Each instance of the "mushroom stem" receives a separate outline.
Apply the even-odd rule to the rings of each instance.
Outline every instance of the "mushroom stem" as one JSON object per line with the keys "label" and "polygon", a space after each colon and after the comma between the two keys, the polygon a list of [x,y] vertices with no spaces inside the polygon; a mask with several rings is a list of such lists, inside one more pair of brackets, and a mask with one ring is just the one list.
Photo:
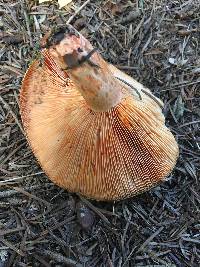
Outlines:
{"label": "mushroom stem", "polygon": [[137,89],[137,88],[134,87],[129,83],[123,79],[119,77],[115,76],[115,78],[116,78],[130,87],[134,90],[135,90],[140,100],[142,100],[141,94],[140,93]]}
{"label": "mushroom stem", "polygon": [[122,95],[121,90],[122,86],[113,76],[110,70],[108,69],[106,64],[103,59],[102,60],[98,54],[98,63],[94,61],[86,62],[80,66],[73,68],[68,69],[67,72],[69,76],[76,86],[86,101],[88,105],[92,110],[97,111],[107,111],[109,110],[121,102]]}
{"label": "mushroom stem", "polygon": [[61,68],[66,71],[71,80],[75,85],[82,95],[90,108],[95,111],[107,111],[114,107],[121,102],[122,96],[122,86],[120,82],[115,78],[112,72],[109,68],[109,64],[103,60],[103,59],[95,49],[91,45],[82,35],[78,36],[70,34],[66,34],[64,38],[54,47],[49,49],[49,51],[53,58],[56,59]]}

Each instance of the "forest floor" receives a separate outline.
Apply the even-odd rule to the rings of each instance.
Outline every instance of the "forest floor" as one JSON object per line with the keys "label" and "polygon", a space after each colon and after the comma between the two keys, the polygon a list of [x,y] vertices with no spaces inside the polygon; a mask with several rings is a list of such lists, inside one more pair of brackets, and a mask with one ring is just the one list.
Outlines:
{"label": "forest floor", "polygon": [[[175,0],[171,1],[159,0],[136,0],[130,1],[122,0],[88,1],[86,6],[80,10],[76,16],[71,17],[78,8],[87,1],[75,0],[67,9],[59,9],[56,1],[40,4],[36,1],[11,0],[5,1],[0,0],[0,7],[0,266],[103,266],[109,267],[146,266],[189,266],[196,267],[200,265],[200,139],[200,0]],[[101,202],[89,201],[56,186],[45,175],[31,151],[24,135],[19,112],[19,95],[22,78],[34,56],[38,51],[40,38],[54,25],[66,23],[70,19],[72,25],[91,41],[105,59],[118,67],[152,90],[154,94],[162,99],[165,105],[164,112],[167,125],[175,136],[179,144],[180,154],[176,167],[166,182],[147,192],[133,198],[117,202]],[[83,207],[89,221],[82,221],[80,214]]]}

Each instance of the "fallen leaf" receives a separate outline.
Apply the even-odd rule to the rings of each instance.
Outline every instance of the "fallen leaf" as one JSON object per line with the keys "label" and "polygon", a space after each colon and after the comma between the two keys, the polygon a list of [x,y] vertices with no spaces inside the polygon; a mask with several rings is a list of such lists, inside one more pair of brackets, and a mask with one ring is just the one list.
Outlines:
{"label": "fallen leaf", "polygon": [[52,0],[39,0],[39,4],[43,3],[44,2],[48,2]]}
{"label": "fallen leaf", "polygon": [[106,11],[110,13],[111,12],[113,16],[119,15],[120,14],[126,9],[126,5],[125,5],[119,2],[121,2],[120,0],[118,3],[114,3],[111,1],[107,1],[109,2],[106,2],[103,6]]}
{"label": "fallen leaf", "polygon": [[0,42],[2,42],[9,45],[12,44],[18,44],[22,42],[23,42],[23,36],[19,33],[14,34],[16,35],[12,34],[9,34],[5,32],[0,32]]}
{"label": "fallen leaf", "polygon": [[183,116],[185,108],[184,107],[184,103],[180,94],[177,98],[173,108],[173,111],[176,118],[178,120]]}
{"label": "fallen leaf", "polygon": [[61,8],[66,6],[73,1],[71,0],[58,0],[59,7],[61,10]]}
{"label": "fallen leaf", "polygon": [[[66,6],[73,1],[71,0],[58,0],[59,7],[60,9]],[[39,0],[39,3],[47,2],[51,2],[53,0]]]}

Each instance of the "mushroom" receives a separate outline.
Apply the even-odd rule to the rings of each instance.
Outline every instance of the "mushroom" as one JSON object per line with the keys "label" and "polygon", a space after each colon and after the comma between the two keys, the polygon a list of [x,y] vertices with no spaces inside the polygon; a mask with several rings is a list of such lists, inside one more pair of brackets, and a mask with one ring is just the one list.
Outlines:
{"label": "mushroom", "polygon": [[101,56],[83,36],[73,31],[67,27],[47,34],[42,41],[43,46],[40,59],[35,60],[28,69],[23,80],[20,97],[20,107],[23,124],[29,144],[44,171],[54,183],[72,192],[77,192],[89,198],[100,200],[120,200],[144,192],[165,180],[172,170],[178,157],[178,146],[173,135],[165,125],[165,119],[162,113],[163,102],[153,95],[150,90],[113,66],[105,61]]}

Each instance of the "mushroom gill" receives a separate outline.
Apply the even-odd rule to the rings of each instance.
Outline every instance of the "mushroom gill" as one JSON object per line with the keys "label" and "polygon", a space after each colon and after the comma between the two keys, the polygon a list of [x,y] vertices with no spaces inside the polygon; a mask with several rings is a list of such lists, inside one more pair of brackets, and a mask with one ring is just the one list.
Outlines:
{"label": "mushroom gill", "polygon": [[178,147],[174,137],[165,125],[165,121],[161,108],[163,102],[151,94],[149,89],[145,88],[139,83],[103,60],[95,50],[88,59],[87,54],[93,49],[90,43],[80,35],[64,33],[58,42],[52,42],[42,49],[42,58],[33,62],[27,71],[23,80],[20,97],[20,105],[21,115],[28,142],[41,166],[52,181],[62,187],[72,192],[77,192],[90,198],[98,200],[118,200],[135,195],[147,190],[163,181],[173,169],[178,156]]}

